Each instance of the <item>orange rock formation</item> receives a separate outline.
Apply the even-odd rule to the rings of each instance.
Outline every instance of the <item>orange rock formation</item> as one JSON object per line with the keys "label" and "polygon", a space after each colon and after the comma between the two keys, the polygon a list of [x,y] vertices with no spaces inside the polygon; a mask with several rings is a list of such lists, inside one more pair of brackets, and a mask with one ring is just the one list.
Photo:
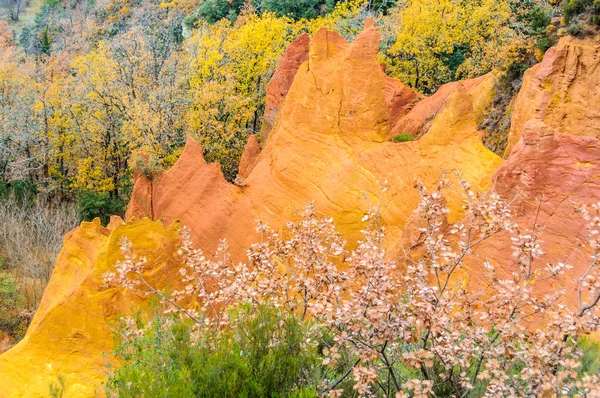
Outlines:
{"label": "orange rock formation", "polygon": [[522,87],[518,95],[512,120],[505,157],[509,155],[529,123],[535,129],[550,129],[560,134],[600,137],[600,36],[583,40],[571,37],[563,37],[557,46],[548,50],[542,62],[526,71]]}
{"label": "orange rock formation", "polygon": [[263,135],[267,135],[276,121],[277,115],[285,97],[291,86],[297,71],[301,64],[308,60],[309,47],[310,37],[305,33],[291,43],[286,50],[282,58],[267,87],[265,103],[265,112],[263,128]]}
{"label": "orange rock formation", "polygon": [[[492,98],[495,76],[487,75],[471,83],[455,84],[453,94],[445,94],[444,111],[430,114],[434,120],[428,134],[416,142],[391,143],[390,114],[412,116],[418,108],[401,110],[415,100],[415,95],[402,96],[409,90],[384,74],[376,61],[380,33],[370,24],[351,46],[337,33],[320,30],[311,41],[308,62],[301,65],[278,113],[277,121],[259,155],[253,137],[249,141],[241,167],[244,183],[236,186],[226,183],[217,164],[206,164],[199,145],[190,139],[179,161],[168,171],[158,176],[151,182],[142,177],[138,178],[127,216],[139,219],[148,216],[170,222],[180,220],[191,228],[196,243],[207,250],[213,250],[218,238],[226,238],[242,260],[247,247],[256,237],[253,232],[255,219],[260,218],[278,226],[312,201],[321,212],[333,216],[344,233],[357,237],[362,226],[361,218],[367,205],[363,193],[372,201],[378,200],[381,182],[388,180],[390,191],[389,204],[384,217],[391,240],[397,240],[408,217],[416,206],[418,196],[412,186],[416,177],[430,184],[436,182],[443,168],[448,170],[461,169],[474,186],[491,187],[490,176],[501,163],[501,159],[483,147],[475,121]],[[450,193],[452,206],[458,209],[458,197]],[[248,173],[248,164],[254,164],[252,171]]]}

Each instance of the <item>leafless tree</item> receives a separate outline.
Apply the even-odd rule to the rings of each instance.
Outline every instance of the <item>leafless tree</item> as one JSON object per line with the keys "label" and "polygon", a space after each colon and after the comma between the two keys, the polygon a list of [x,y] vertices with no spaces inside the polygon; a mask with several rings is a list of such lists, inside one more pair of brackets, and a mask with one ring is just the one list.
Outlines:
{"label": "leafless tree", "polygon": [[5,9],[8,15],[13,21],[19,21],[20,12],[25,8],[26,4],[25,0],[0,0],[0,6]]}

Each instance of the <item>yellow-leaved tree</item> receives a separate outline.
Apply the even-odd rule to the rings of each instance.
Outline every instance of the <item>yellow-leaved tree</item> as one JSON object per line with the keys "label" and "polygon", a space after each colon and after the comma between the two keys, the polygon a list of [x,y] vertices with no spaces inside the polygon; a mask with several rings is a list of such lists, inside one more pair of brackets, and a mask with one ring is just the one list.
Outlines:
{"label": "yellow-leaved tree", "polygon": [[383,20],[395,37],[389,49],[381,56],[381,60],[386,66],[389,73],[423,92],[433,92],[441,84],[462,78],[477,76],[485,73],[494,68],[504,68],[507,62],[513,62],[518,55],[519,47],[530,45],[514,26],[514,14],[509,0],[407,0],[403,6],[392,10]]}
{"label": "yellow-leaved tree", "polygon": [[262,121],[266,86],[288,44],[299,35],[303,25],[285,17],[277,17],[271,13],[265,13],[260,16],[252,12],[246,12],[239,16],[234,24],[225,18],[212,25],[202,20],[188,43],[191,71],[189,78],[191,105],[186,115],[187,124],[190,134],[198,140],[204,147],[207,160],[220,162],[227,179],[233,180],[237,172],[238,161],[248,136],[259,131]]}

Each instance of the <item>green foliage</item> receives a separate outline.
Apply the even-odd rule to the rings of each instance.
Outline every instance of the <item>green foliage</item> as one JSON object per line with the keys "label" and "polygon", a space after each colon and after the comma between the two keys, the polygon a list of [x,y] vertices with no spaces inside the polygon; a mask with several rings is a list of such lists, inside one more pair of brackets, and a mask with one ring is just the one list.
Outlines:
{"label": "green foliage", "polygon": [[532,36],[537,36],[536,48],[543,53],[549,49],[552,44],[546,30],[551,23],[553,14],[553,10],[551,7],[541,6],[533,7],[526,18]]}
{"label": "green foliage", "polygon": [[227,18],[234,22],[240,12],[244,2],[243,0],[204,0],[198,8],[198,15],[209,23],[215,23],[223,18]]}
{"label": "green foliage", "polygon": [[570,35],[575,36],[579,36],[581,35],[583,31],[583,27],[581,23],[577,20],[573,20],[568,24],[567,31]]}
{"label": "green foliage", "polygon": [[50,55],[51,47],[51,42],[48,30],[48,28],[47,27],[42,30],[40,42],[41,44],[41,52],[47,55]]}
{"label": "green foliage", "polygon": [[257,7],[260,12],[272,12],[279,16],[287,16],[296,19],[312,19],[324,14],[330,13],[334,8],[335,4],[333,0],[257,0]]}
{"label": "green foliage", "polygon": [[509,85],[513,81],[522,77],[524,73],[528,68],[527,64],[520,62],[516,62],[511,64],[510,64],[502,79],[502,83]]}
{"label": "green foliage", "polygon": [[533,33],[538,35],[545,34],[547,25],[550,25],[552,19],[553,11],[550,7],[537,6],[532,9],[527,17],[529,25],[531,28]]}
{"label": "green foliage", "polygon": [[116,355],[123,365],[114,371],[107,382],[107,391],[122,397],[163,397],[167,396],[186,397],[281,397],[285,396],[304,397],[317,397],[316,384],[321,366],[316,344],[307,342],[307,338],[312,336],[310,326],[293,317],[266,306],[261,306],[255,309],[242,308],[233,314],[231,328],[220,333],[208,332],[201,333],[199,338],[194,344],[191,325],[183,321],[167,322],[159,316],[145,328],[143,336],[122,340],[117,344]]}
{"label": "green foliage", "polygon": [[[334,368],[323,366],[324,349],[335,345],[332,336],[325,330],[317,330],[312,323],[304,321],[266,305],[253,306],[249,304],[240,307],[232,313],[230,327],[220,331],[195,331],[190,322],[177,318],[158,317],[144,326],[138,314],[134,327],[125,321],[119,325],[115,356],[123,365],[112,372],[106,385],[108,396],[131,397],[280,397],[317,397],[324,385],[343,390],[342,397],[356,396],[353,378],[347,373],[357,361],[345,350],[339,350],[340,358]],[[438,397],[456,395],[476,397],[483,396],[487,390],[487,381],[476,382],[472,390],[457,391],[447,382],[445,366],[436,359],[421,369],[396,360],[392,365],[395,374],[400,380],[423,379],[423,369],[434,384],[432,395]],[[600,371],[600,344],[586,337],[578,341],[584,354],[579,374],[593,374]],[[516,359],[506,364],[517,383],[522,383],[518,377],[528,365]],[[422,343],[400,344],[396,347],[403,352],[421,351]],[[385,366],[381,363],[380,380],[385,386],[388,375]],[[390,357],[399,358],[401,352],[389,351]],[[472,379],[475,369],[470,368],[465,377]]]}
{"label": "green foliage", "polygon": [[50,396],[52,398],[63,398],[66,385],[66,379],[64,375],[58,375],[57,377],[57,381],[51,383],[49,388]]}
{"label": "green foliage", "polygon": [[566,23],[569,24],[573,19],[575,17],[587,11],[588,8],[592,5],[594,0],[567,0],[563,2],[564,18]]}
{"label": "green foliage", "polygon": [[537,41],[536,46],[540,51],[544,52],[548,50],[552,45],[552,44],[550,40],[547,36],[541,36],[543,37],[539,37]]}
{"label": "green foliage", "polygon": [[[304,19],[313,19],[319,16],[328,14],[334,10],[337,0],[256,0],[252,3],[259,15],[268,12],[276,14],[279,17],[289,17],[297,20]],[[232,21],[236,20],[244,4],[244,0],[204,0],[200,5],[196,11],[186,18],[185,22],[188,27],[193,27],[199,18],[213,24],[222,19],[226,18]],[[385,10],[391,7],[394,2],[387,0],[377,0],[371,3],[372,11]]]}
{"label": "green foliage", "polygon": [[589,22],[593,23],[600,27],[600,0],[567,0],[563,2],[564,18],[565,22],[568,26],[569,33],[575,32],[579,33],[582,29],[577,29],[577,26],[580,25],[579,19],[585,16],[589,16]]}
{"label": "green foliage", "polygon": [[371,0],[369,3],[369,7],[370,11],[377,13],[381,13],[385,14],[388,10],[396,6],[397,6],[398,2],[397,0]]}
{"label": "green foliage", "polygon": [[0,331],[14,338],[21,338],[25,331],[22,324],[22,320],[19,314],[23,302],[23,298],[20,294],[18,284],[16,278],[10,273],[0,269]]}
{"label": "green foliage", "polygon": [[600,373],[600,343],[597,341],[587,336],[586,336],[578,340],[578,346],[583,352],[583,356],[581,362],[580,374],[596,374]]}
{"label": "green foliage", "polygon": [[9,197],[13,197],[18,203],[22,204],[31,203],[36,197],[38,193],[38,188],[36,184],[30,179],[23,179],[9,182],[5,181],[0,181],[0,199],[5,199]]}
{"label": "green foliage", "polygon": [[125,207],[124,203],[121,199],[113,197],[107,192],[97,193],[89,191],[82,191],[77,196],[77,209],[79,217],[81,221],[92,221],[94,218],[99,217],[103,225],[107,225],[110,220],[110,215],[122,215]]}
{"label": "green foliage", "polygon": [[412,141],[414,140],[412,135],[411,134],[401,133],[393,137],[393,142],[397,143],[404,142]]}

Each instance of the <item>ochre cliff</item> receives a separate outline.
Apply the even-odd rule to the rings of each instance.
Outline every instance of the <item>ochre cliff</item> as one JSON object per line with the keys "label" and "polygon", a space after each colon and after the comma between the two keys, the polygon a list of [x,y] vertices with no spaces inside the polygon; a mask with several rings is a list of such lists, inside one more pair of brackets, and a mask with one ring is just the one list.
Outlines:
{"label": "ochre cliff", "polygon": [[165,228],[161,222],[147,219],[127,224],[115,216],[108,227],[101,226],[98,219],[93,222],[85,222],[65,236],[63,249],[58,257],[54,271],[41,303],[23,340],[0,357],[0,397],[30,397],[49,396],[49,385],[57,383],[59,374],[67,379],[65,397],[82,397],[101,396],[101,383],[105,378],[108,362],[102,354],[111,352],[113,338],[111,325],[119,314],[128,313],[144,304],[148,298],[117,288],[107,288],[103,286],[102,274],[113,267],[117,260],[121,258],[120,241],[124,236],[131,242],[136,253],[148,259],[146,276],[159,286],[174,285],[168,281],[180,266],[177,251],[179,243],[179,228],[177,223]]}
{"label": "ochre cliff", "polygon": [[[590,264],[590,256],[579,247],[586,238],[585,224],[576,208],[583,204],[599,203],[600,199],[600,141],[595,137],[569,135],[547,130],[543,126],[529,125],[521,134],[521,138],[513,148],[511,156],[495,174],[493,190],[497,192],[506,200],[513,200],[513,210],[523,233],[528,233],[535,223],[543,227],[539,231],[544,253],[536,263],[543,275],[547,271],[541,271],[546,264],[567,263],[573,266],[556,288],[566,288],[568,301],[574,308],[577,304],[577,280],[583,275]],[[494,266],[502,265],[508,271],[512,270],[505,264],[512,264],[512,250],[506,243],[507,236],[497,236],[479,253],[489,259]]]}
{"label": "ochre cliff", "polygon": [[[448,84],[426,99],[386,75],[376,60],[380,35],[369,20],[364,30],[352,45],[335,33],[322,29],[310,40],[303,36],[288,50],[279,70],[278,81],[271,84],[267,106],[276,117],[260,145],[251,136],[240,167],[240,179],[236,185],[226,182],[218,164],[206,164],[201,146],[190,139],[176,165],[150,179],[137,172],[134,191],[126,216],[126,223],[116,217],[106,229],[97,222],[85,223],[68,234],[42,303],[23,341],[0,357],[0,396],[14,397],[47,395],[49,385],[60,374],[67,377],[67,397],[95,396],[105,375],[105,356],[112,349],[111,322],[120,314],[143,305],[147,298],[103,286],[101,275],[121,257],[119,243],[122,236],[130,239],[137,254],[148,257],[147,277],[159,287],[176,285],[179,260],[176,255],[180,223],[190,227],[195,244],[210,254],[222,238],[228,239],[234,257],[243,260],[247,247],[257,239],[253,228],[258,217],[278,228],[312,200],[319,211],[331,217],[351,243],[358,238],[367,199],[376,203],[380,196],[380,183],[387,181],[386,206],[382,217],[387,229],[387,246],[393,248],[401,239],[405,225],[419,200],[412,184],[416,178],[431,186],[437,182],[442,171],[460,170],[475,189],[496,191],[508,199],[519,195],[514,207],[526,226],[537,211],[537,198],[543,197],[539,222],[547,225],[542,238],[550,244],[549,257],[572,251],[583,226],[574,219],[572,201],[590,203],[599,199],[600,145],[593,122],[598,108],[584,111],[580,102],[597,105],[598,94],[581,91],[594,81],[591,55],[575,57],[582,62],[576,71],[568,71],[571,61],[555,66],[562,50],[569,59],[571,53],[598,54],[595,41],[563,40],[557,49],[550,51],[543,63],[527,73],[513,122],[511,154],[505,162],[483,146],[477,122],[492,100],[496,77],[492,73],[476,79]],[[496,260],[499,266],[510,256],[505,243],[495,238],[480,253]],[[450,222],[461,218],[461,193],[448,189],[446,198],[451,208]],[[412,133],[418,140],[394,144],[391,137],[400,132]],[[577,108],[573,121],[567,123],[569,106]],[[582,254],[574,254],[576,269],[585,260]],[[577,122],[589,127],[576,131],[569,126]],[[477,282],[477,262],[473,263],[473,283]],[[569,87],[564,86],[563,77],[571,75]]]}
{"label": "ochre cliff", "polygon": [[571,37],[563,37],[557,46],[548,50],[542,62],[533,67],[526,72],[515,104],[505,157],[509,155],[521,136],[521,132],[531,123],[536,128],[542,123],[557,133],[583,136],[600,137],[600,36],[593,38],[580,39]]}
{"label": "ochre cliff", "polygon": [[264,118],[261,135],[266,136],[273,126],[276,120],[278,112],[282,104],[285,97],[291,86],[298,69],[304,62],[308,60],[310,37],[305,33],[291,43],[288,47],[279,63],[277,68],[267,86]]}

